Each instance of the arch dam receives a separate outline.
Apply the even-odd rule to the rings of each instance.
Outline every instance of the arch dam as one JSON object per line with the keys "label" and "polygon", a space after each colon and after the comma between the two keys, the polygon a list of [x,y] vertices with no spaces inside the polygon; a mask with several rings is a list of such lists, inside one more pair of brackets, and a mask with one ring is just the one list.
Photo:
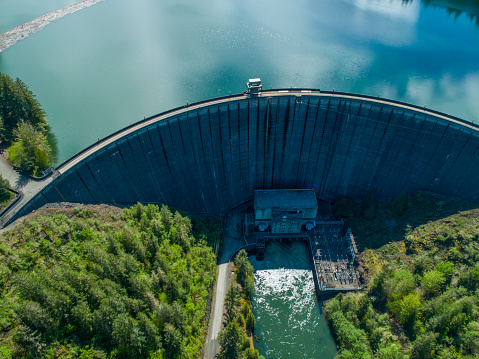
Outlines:
{"label": "arch dam", "polygon": [[57,167],[53,174],[38,185],[38,191],[16,203],[2,217],[4,225],[50,202],[108,203],[112,204],[161,203],[192,213],[222,213],[252,198],[256,189],[314,189],[320,199],[334,201],[344,197],[360,199],[373,191],[380,200],[390,198],[402,192],[425,190],[479,203],[479,127],[472,123],[427,109],[384,99],[345,93],[290,89],[264,91],[255,96],[243,94],[214,99],[175,109],[146,119],[119,131],[91,146]]}

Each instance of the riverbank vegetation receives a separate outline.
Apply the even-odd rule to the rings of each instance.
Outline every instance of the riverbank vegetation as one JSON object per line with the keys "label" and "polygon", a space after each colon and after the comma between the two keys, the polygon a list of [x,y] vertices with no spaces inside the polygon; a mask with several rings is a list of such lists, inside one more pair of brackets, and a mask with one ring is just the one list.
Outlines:
{"label": "riverbank vegetation", "polygon": [[10,191],[11,186],[8,180],[3,178],[3,177],[0,173],[0,211],[4,209],[15,195],[14,193]]}
{"label": "riverbank vegetation", "polygon": [[2,234],[0,240],[0,332],[0,358],[195,358],[201,355],[206,328],[207,300],[216,272],[216,262],[212,249],[202,240],[194,238],[191,234],[191,223],[189,219],[171,211],[165,206],[144,205],[139,204],[127,209],[103,206],[49,209],[24,221],[13,229]]}
{"label": "riverbank vegetation", "polygon": [[220,218],[211,216],[205,217],[196,217],[192,219],[192,233],[195,238],[203,240],[212,248],[216,256],[218,255],[221,244],[222,235],[223,229],[223,222]]}
{"label": "riverbank vegetation", "polygon": [[254,347],[253,333],[255,322],[255,318],[252,312],[252,308],[250,298],[254,291],[253,268],[252,264],[248,261],[248,256],[245,250],[240,250],[234,260],[235,275],[227,292],[225,299],[226,322],[225,326],[220,332],[218,336],[218,340],[220,344],[220,352],[218,356],[221,359],[264,359]]}
{"label": "riverbank vegetation", "polygon": [[[365,249],[360,258],[363,275],[366,280],[364,292],[356,294],[338,295],[327,304],[326,310],[331,328],[340,349],[336,358],[386,358],[390,359],[421,358],[477,358],[479,353],[479,209],[469,203],[419,193],[412,195],[402,195],[388,203],[377,203],[371,200],[367,203],[354,204],[344,200],[336,204],[337,213],[342,213],[356,235],[358,243],[364,242],[373,245],[373,249]],[[353,214],[350,210],[358,207],[363,209]]]}
{"label": "riverbank vegetation", "polygon": [[31,174],[40,175],[41,171],[49,167],[54,161],[54,154],[56,151],[56,144],[45,117],[45,112],[41,107],[34,95],[20,79],[13,80],[10,76],[0,73],[0,139],[9,152],[9,159],[18,166],[21,170]]}

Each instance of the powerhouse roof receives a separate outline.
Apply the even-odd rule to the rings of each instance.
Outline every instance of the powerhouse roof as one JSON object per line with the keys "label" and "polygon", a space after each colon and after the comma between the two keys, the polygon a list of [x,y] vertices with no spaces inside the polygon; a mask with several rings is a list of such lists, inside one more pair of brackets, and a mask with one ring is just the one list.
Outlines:
{"label": "powerhouse roof", "polygon": [[285,189],[281,190],[255,190],[255,208],[263,209],[270,208],[279,208],[283,210],[296,210],[316,208],[318,207],[315,191],[311,189]]}

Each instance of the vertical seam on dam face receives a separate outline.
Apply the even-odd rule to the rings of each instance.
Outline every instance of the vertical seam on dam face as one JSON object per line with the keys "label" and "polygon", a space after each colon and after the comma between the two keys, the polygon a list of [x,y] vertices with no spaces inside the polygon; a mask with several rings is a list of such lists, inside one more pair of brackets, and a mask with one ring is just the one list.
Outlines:
{"label": "vertical seam on dam face", "polygon": [[[412,126],[413,129],[410,137],[412,141],[406,150],[405,161],[413,161],[412,154],[415,151],[420,150],[420,146],[417,142],[423,127],[424,123],[422,121],[418,129]],[[407,184],[407,180],[410,176],[412,170],[414,166],[410,166],[404,171],[408,174],[402,177],[402,181],[399,187],[401,192],[403,192],[405,187]],[[409,121],[413,124],[417,123],[416,114],[413,114],[413,118]]]}
{"label": "vertical seam on dam face", "polygon": [[148,119],[136,129],[126,128],[123,134],[105,144],[67,167],[12,218],[28,213],[49,201],[83,202],[87,203],[106,202],[124,204],[140,201],[154,203],[165,202],[177,209],[199,213],[221,213],[251,199],[255,189],[294,188],[310,188],[315,190],[319,198],[332,201],[342,198],[360,199],[369,193],[375,193],[378,199],[392,198],[402,191],[428,190],[477,202],[479,195],[479,127],[441,114],[387,101],[344,94],[326,93],[288,93],[263,96],[224,98],[175,110],[168,114]]}
{"label": "vertical seam on dam face", "polygon": [[[215,204],[215,208],[218,208],[220,200],[218,196],[219,196],[220,190],[219,191],[218,181],[216,173],[216,165],[217,161],[213,148],[213,137],[212,132],[213,132],[211,124],[212,120],[211,119],[211,113],[209,109],[208,110],[208,121],[209,141],[210,141],[208,151],[212,159],[212,162],[211,169],[213,173],[213,177],[215,186],[215,197],[216,201]],[[205,157],[205,166],[207,166],[206,155]],[[219,108],[216,108],[216,112],[219,113]]]}
{"label": "vertical seam on dam face", "polygon": [[159,172],[158,163],[154,147],[151,141],[149,126],[142,131],[139,132],[140,140],[140,146],[144,149],[145,155],[145,159],[148,163],[151,170],[150,176],[155,187],[153,193],[158,198],[158,202],[165,202],[164,196],[162,190],[162,185],[160,181],[161,177],[162,177]]}
{"label": "vertical seam on dam face", "polygon": [[[374,128],[372,132],[371,138],[369,139],[367,148],[364,156],[359,167],[359,173],[363,173],[363,171],[366,161],[368,157],[367,154],[371,153],[371,148],[377,137],[377,132],[379,124],[379,120],[381,117],[382,112],[383,114],[383,106],[379,106],[379,111],[377,111],[377,117],[375,117],[374,122]],[[380,149],[383,136],[382,134],[380,137],[378,149]],[[370,182],[368,178],[367,185],[367,190],[369,190],[370,184]],[[371,107],[371,112],[373,108],[373,104]],[[367,169],[368,172],[372,169]]]}
{"label": "vertical seam on dam face", "polygon": [[[319,159],[322,154],[322,148],[324,141],[324,121],[318,118],[320,111],[321,101],[319,98],[316,108],[313,121],[311,118],[306,118],[305,121],[304,133],[303,136],[306,135],[307,128],[309,123],[313,122],[311,134],[311,140],[308,144],[309,148],[307,157],[306,159],[302,177],[303,179],[303,188],[310,187],[314,187],[312,183],[316,181],[316,172],[318,167],[318,163]],[[317,136],[317,130],[318,124],[321,124],[321,132],[320,139],[317,143],[317,150],[314,154],[313,149],[313,139]],[[309,182],[307,182],[308,177],[308,170],[310,167],[310,163],[314,163],[314,167],[309,171],[312,172],[311,178]],[[302,144],[305,144],[304,140]]]}
{"label": "vertical seam on dam face", "polygon": [[309,113],[310,102],[310,98],[308,97],[307,102],[308,100],[308,104],[306,108],[306,111],[304,119],[303,130],[301,134],[301,143],[299,147],[300,148],[299,153],[299,157],[297,162],[296,175],[296,183],[298,183],[298,178],[303,178],[301,187],[304,187],[305,179],[304,177],[300,176],[300,171],[302,160],[303,154],[303,150],[305,143],[305,137],[307,121]]}
{"label": "vertical seam on dam face", "polygon": [[[308,169],[310,160],[315,154],[316,160],[314,161],[315,165],[312,171],[312,177],[310,182],[312,185],[311,187],[315,188],[318,187],[318,196],[319,194],[319,190],[321,186],[317,187],[316,183],[322,183],[322,175],[320,179],[317,173],[318,169],[321,169],[319,162],[326,150],[325,141],[326,128],[327,118],[327,110],[325,115],[323,119],[318,117],[321,111],[322,104],[320,99],[318,103],[318,110],[315,121],[313,129],[313,135],[317,134],[316,133],[316,126],[319,122],[322,125],[320,131],[321,129],[321,137],[320,139],[317,153],[312,152],[313,147],[311,144],[310,150],[310,154],[308,161]],[[328,105],[329,107],[329,99],[327,99]],[[306,177],[308,172],[306,168]],[[326,157],[326,154],[323,156]],[[313,153],[312,157],[311,155]]]}
{"label": "vertical seam on dam face", "polygon": [[[375,177],[378,167],[382,160],[382,156],[386,150],[384,147],[383,142],[388,132],[389,126],[392,116],[393,111],[392,108],[388,107],[389,114],[388,114],[386,122],[379,122],[378,120],[377,125],[384,123],[384,128],[377,150],[372,152],[374,155],[374,153],[378,154],[372,158],[374,158],[372,170],[368,168],[370,175],[368,178],[366,191],[369,192],[372,182]],[[383,112],[384,106],[381,106],[381,112]],[[364,166],[360,169],[363,170]]]}

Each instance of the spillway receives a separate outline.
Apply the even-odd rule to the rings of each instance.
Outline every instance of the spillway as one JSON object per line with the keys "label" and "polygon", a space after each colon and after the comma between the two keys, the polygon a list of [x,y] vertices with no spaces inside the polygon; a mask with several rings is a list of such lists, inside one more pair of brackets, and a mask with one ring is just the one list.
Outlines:
{"label": "spillway", "polygon": [[270,90],[253,97],[245,94],[207,101],[179,108],[144,120],[106,138],[75,156],[57,168],[57,176],[11,219],[17,218],[51,202],[109,203],[113,204],[150,203],[166,203],[174,208],[193,213],[221,213],[253,198],[255,189],[314,189],[320,199],[334,201],[344,197],[359,199],[374,191],[378,199],[387,199],[404,192],[424,190],[457,197],[479,204],[479,128],[471,123],[443,114],[406,104],[359,95],[311,90]]}

